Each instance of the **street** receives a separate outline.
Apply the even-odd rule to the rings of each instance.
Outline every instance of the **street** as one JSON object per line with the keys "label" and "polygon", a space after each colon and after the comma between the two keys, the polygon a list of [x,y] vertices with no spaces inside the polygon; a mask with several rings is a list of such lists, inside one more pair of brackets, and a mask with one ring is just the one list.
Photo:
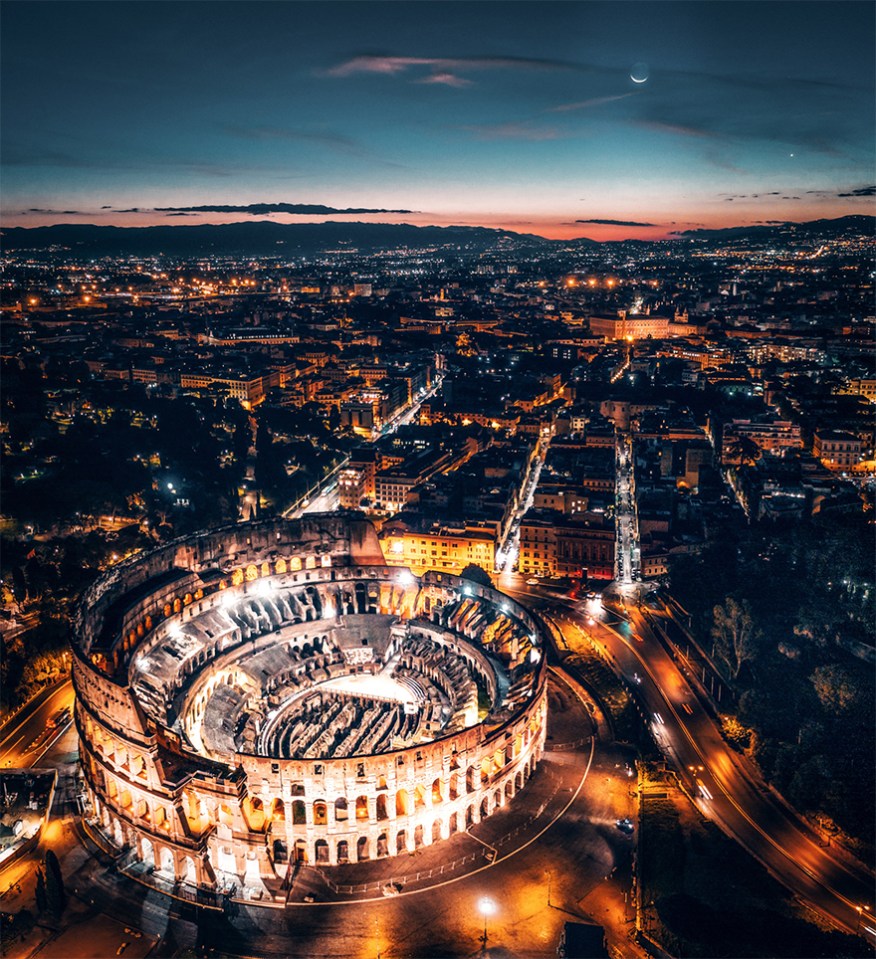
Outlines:
{"label": "street", "polygon": [[[19,714],[4,725],[0,734],[0,768],[24,768],[38,765],[41,758],[70,721],[74,699],[72,682],[67,680],[39,693]],[[50,728],[50,723],[64,708],[68,712],[59,725]]]}

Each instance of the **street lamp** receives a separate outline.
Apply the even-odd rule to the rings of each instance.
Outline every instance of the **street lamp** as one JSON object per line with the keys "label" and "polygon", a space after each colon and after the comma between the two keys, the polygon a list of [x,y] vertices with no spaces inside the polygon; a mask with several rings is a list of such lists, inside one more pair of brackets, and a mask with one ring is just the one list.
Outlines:
{"label": "street lamp", "polygon": [[487,920],[489,916],[494,915],[497,909],[496,903],[488,897],[483,897],[478,901],[478,906],[484,918],[484,930],[480,939],[485,949],[488,941]]}

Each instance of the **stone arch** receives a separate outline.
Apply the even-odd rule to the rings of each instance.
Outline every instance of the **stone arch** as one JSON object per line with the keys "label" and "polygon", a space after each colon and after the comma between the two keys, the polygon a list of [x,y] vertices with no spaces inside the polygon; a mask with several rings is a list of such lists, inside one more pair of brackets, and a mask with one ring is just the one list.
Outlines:
{"label": "stone arch", "polygon": [[516,775],[516,786],[518,790],[523,788],[524,783],[524,775],[523,771],[519,771]]}
{"label": "stone arch", "polygon": [[474,825],[474,805],[469,805],[466,810],[465,821],[466,829],[467,829]]}
{"label": "stone arch", "polygon": [[454,772],[451,775],[449,782],[449,800],[455,800],[459,796],[459,779],[458,774]]}
{"label": "stone arch", "polygon": [[388,819],[387,803],[385,794],[382,794],[377,797],[376,804],[376,820],[381,821]]}
{"label": "stone arch", "polygon": [[443,791],[441,779],[437,776],[432,783],[431,798],[432,805],[439,805],[443,800]]}
{"label": "stone arch", "polygon": [[250,830],[258,832],[263,831],[265,827],[266,820],[263,803],[258,797],[250,797],[248,796],[244,799],[243,806],[244,815]]}
{"label": "stone arch", "polygon": [[396,853],[400,854],[407,851],[407,843],[406,830],[402,829],[398,831],[396,839]]}
{"label": "stone arch", "polygon": [[377,837],[376,850],[376,857],[379,858],[385,857],[389,855],[388,840],[386,833],[382,833]]}
{"label": "stone arch", "polygon": [[398,816],[410,814],[410,798],[406,789],[402,788],[396,792],[396,815]]}
{"label": "stone arch", "polygon": [[343,822],[348,820],[348,802],[346,798],[342,796],[337,798],[335,802],[335,820],[338,822]]}
{"label": "stone arch", "polygon": [[433,821],[432,828],[432,842],[436,843],[440,841],[442,837],[442,822],[439,818]]}
{"label": "stone arch", "polygon": [[286,842],[282,839],[275,839],[272,846],[273,854],[273,861],[276,863],[285,863],[288,859],[288,848]]}
{"label": "stone arch", "polygon": [[295,800],[292,804],[292,821],[293,825],[302,825],[306,824],[306,810],[304,800]]}
{"label": "stone arch", "polygon": [[414,794],[415,796],[414,806],[415,810],[425,809],[427,805],[426,800],[426,789],[422,784],[418,784],[415,788]]}
{"label": "stone arch", "polygon": [[500,808],[503,804],[503,795],[501,787],[494,792],[493,799],[493,805],[494,809]]}
{"label": "stone arch", "polygon": [[490,800],[489,795],[483,796],[480,806],[480,818],[484,819],[490,815]]}
{"label": "stone arch", "polygon": [[422,824],[418,824],[415,828],[414,835],[414,845],[415,849],[421,848],[424,844],[424,830]]}
{"label": "stone arch", "polygon": [[357,861],[364,861],[369,859],[369,842],[367,836],[360,836],[357,842]]}
{"label": "stone arch", "polygon": [[509,778],[505,785],[504,793],[506,802],[510,801],[514,795],[514,786],[513,777]]}
{"label": "stone arch", "polygon": [[451,813],[448,820],[448,836],[454,835],[458,830],[458,813]]}
{"label": "stone arch", "polygon": [[198,885],[197,869],[195,863],[191,856],[185,855],[182,860],[181,881],[193,885]]}
{"label": "stone arch", "polygon": [[140,839],[140,856],[141,860],[146,867],[154,869],[155,865],[154,847],[151,841],[145,836]]}
{"label": "stone arch", "polygon": [[274,822],[285,822],[285,806],[284,801],[280,798],[276,798],[271,805],[271,820]]}
{"label": "stone arch", "polygon": [[161,847],[159,861],[159,871],[176,879],[174,857],[170,848],[166,847]]}
{"label": "stone arch", "polygon": [[349,861],[349,844],[347,840],[340,840],[337,844],[337,863],[345,863]]}
{"label": "stone arch", "polygon": [[355,812],[356,820],[360,822],[369,820],[368,799],[366,796],[359,795],[356,800]]}
{"label": "stone arch", "polygon": [[329,847],[327,841],[323,839],[318,839],[315,844],[315,859],[316,863],[320,863],[327,864],[329,861]]}
{"label": "stone arch", "polygon": [[477,769],[476,766],[470,766],[466,772],[465,785],[466,793],[469,794],[475,790],[475,778]]}
{"label": "stone arch", "polygon": [[294,862],[308,863],[307,845],[304,839],[299,838],[295,841],[294,850]]}
{"label": "stone arch", "polygon": [[328,821],[327,806],[326,802],[323,800],[318,800],[313,803],[313,821],[314,825],[326,825]]}

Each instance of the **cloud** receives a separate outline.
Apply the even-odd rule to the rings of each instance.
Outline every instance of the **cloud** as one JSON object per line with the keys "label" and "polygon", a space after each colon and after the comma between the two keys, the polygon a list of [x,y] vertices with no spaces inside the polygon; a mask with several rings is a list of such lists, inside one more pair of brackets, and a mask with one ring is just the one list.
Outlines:
{"label": "cloud", "polygon": [[660,120],[639,120],[638,125],[647,129],[662,133],[668,133],[688,137],[702,139],[715,139],[719,138],[719,134],[705,128],[679,123],[659,121]]}
{"label": "cloud", "polygon": [[165,213],[166,217],[185,217],[198,216],[194,213],[184,212],[178,211],[180,212],[175,212]]}
{"label": "cloud", "polygon": [[851,190],[848,192],[840,192],[836,194],[839,197],[868,197],[876,195],[876,185],[870,185]]}
{"label": "cloud", "polygon": [[443,85],[456,88],[463,88],[471,85],[473,82],[449,71],[440,71],[415,81],[422,84]]}
{"label": "cloud", "polygon": [[71,210],[60,210],[36,208],[30,208],[24,213],[29,214],[54,215],[81,215],[81,211]]}
{"label": "cloud", "polygon": [[594,224],[630,227],[654,227],[658,224],[643,222],[618,220],[614,219],[605,219],[593,218],[591,219],[580,219],[575,221],[576,223],[587,224]]}
{"label": "cloud", "polygon": [[104,205],[99,208],[103,210],[109,209],[112,209],[112,206],[108,205]]}
{"label": "cloud", "polygon": [[[417,211],[402,209],[340,208],[316,204],[262,203],[244,205],[210,204],[185,207],[155,207],[156,212],[179,213],[245,213],[251,215],[264,215],[276,213],[295,215],[358,214],[383,214],[388,213],[411,214]],[[140,212],[135,209],[125,212]]]}
{"label": "cloud", "polygon": [[510,122],[505,124],[491,125],[466,125],[461,128],[471,131],[481,140],[514,139],[532,141],[543,141],[561,139],[564,135],[559,130],[553,127],[536,127],[530,126],[525,123]]}
{"label": "cloud", "polygon": [[[778,196],[782,195],[780,191],[773,191],[769,192],[752,194],[734,194],[730,195],[722,193],[717,196],[723,197],[726,201],[740,199],[754,199],[766,197]],[[818,192],[816,191],[806,191],[809,192]]]}
{"label": "cloud", "polygon": [[392,76],[404,74],[411,67],[429,67],[434,71],[432,75],[443,73],[453,73],[460,70],[522,69],[577,71],[588,70],[581,65],[559,60],[518,57],[481,56],[450,58],[416,57],[377,55],[361,55],[349,59],[325,71],[326,75],[336,77],[347,77],[364,73]]}
{"label": "cloud", "polygon": [[633,91],[628,93],[591,98],[581,101],[571,103],[563,104],[550,108],[548,112],[566,112],[586,109],[615,101],[622,100],[634,95]]}

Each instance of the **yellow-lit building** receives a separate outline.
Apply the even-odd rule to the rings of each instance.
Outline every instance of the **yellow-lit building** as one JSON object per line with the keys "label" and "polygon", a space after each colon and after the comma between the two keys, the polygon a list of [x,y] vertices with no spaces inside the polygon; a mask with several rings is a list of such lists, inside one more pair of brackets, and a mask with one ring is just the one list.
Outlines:
{"label": "yellow-lit building", "polygon": [[611,340],[637,340],[650,338],[660,339],[675,335],[683,335],[687,318],[686,314],[677,314],[673,317],[647,313],[639,314],[632,314],[625,310],[621,310],[616,317],[595,316],[590,318],[590,329],[593,334]]}
{"label": "yellow-lit building", "polygon": [[492,575],[495,571],[495,560],[498,543],[496,529],[491,526],[474,524],[457,527],[445,527],[437,526],[425,531],[410,528],[405,524],[391,523],[384,526],[379,536],[385,560],[388,565],[407,567],[418,576],[430,569],[457,574],[470,564],[476,564]]}
{"label": "yellow-lit building", "polygon": [[814,455],[826,468],[837,471],[848,471],[858,466],[863,458],[863,444],[859,437],[847,432],[832,430],[819,430],[814,434],[813,451]]}

